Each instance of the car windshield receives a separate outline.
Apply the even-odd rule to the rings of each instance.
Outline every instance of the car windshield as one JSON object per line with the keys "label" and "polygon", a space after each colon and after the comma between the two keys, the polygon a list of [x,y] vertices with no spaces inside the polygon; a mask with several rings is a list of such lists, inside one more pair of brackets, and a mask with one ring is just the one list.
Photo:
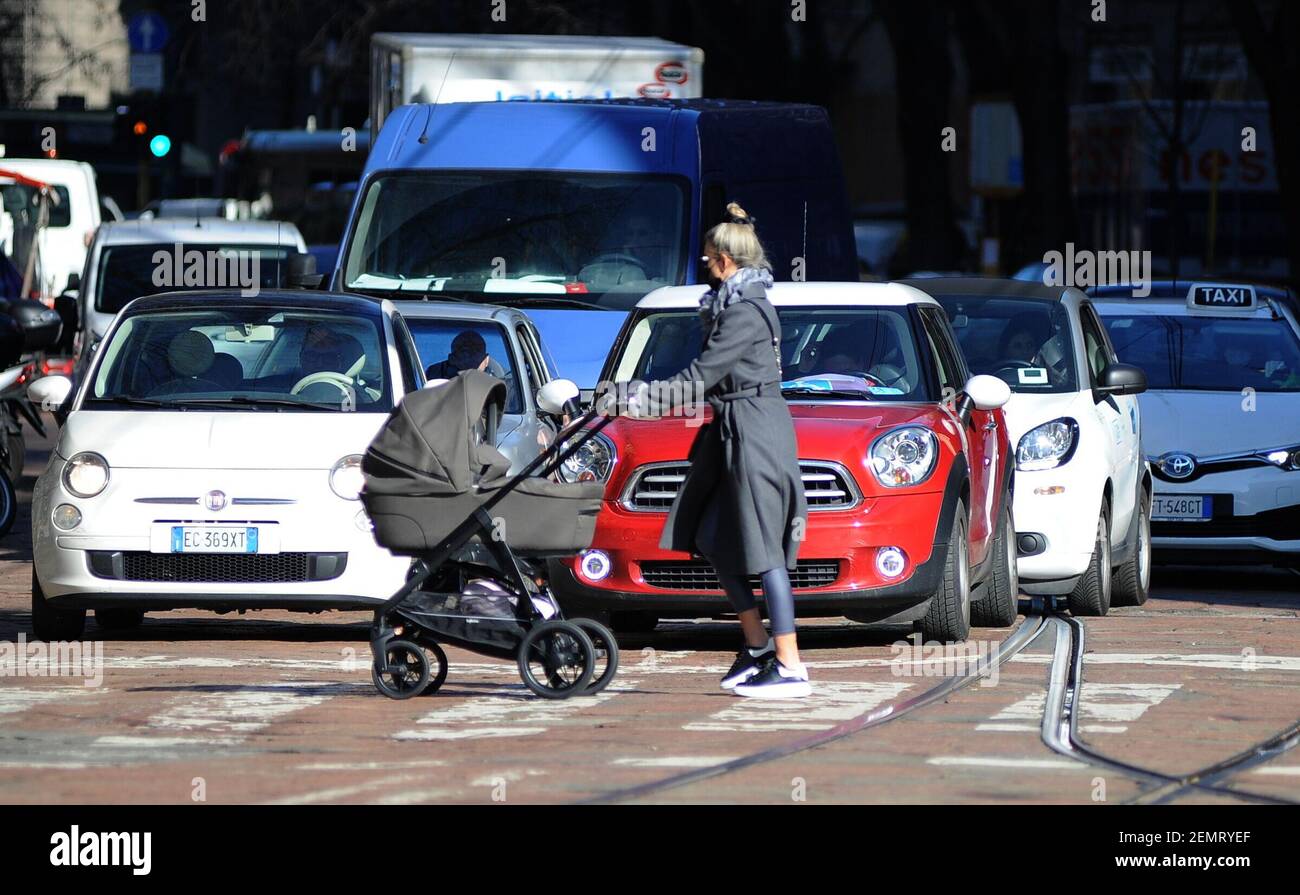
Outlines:
{"label": "car windshield", "polygon": [[1007,298],[972,295],[935,295],[947,313],[961,348],[973,373],[997,376],[1007,383],[1015,393],[1070,393],[1078,389],[1072,336],[1068,313],[1060,302],[1019,297]]}
{"label": "car windshield", "polygon": [[1300,340],[1286,319],[1245,318],[1178,315],[1137,315],[1120,313],[1103,313],[1103,319],[1120,360],[1141,367],[1146,373],[1149,389],[1160,389],[1240,392],[1246,388],[1269,392],[1300,391]]}
{"label": "car windshield", "polygon": [[683,283],[686,258],[686,196],[681,180],[666,176],[520,171],[446,171],[388,173],[368,185],[343,270],[348,288],[423,292],[500,293],[549,296],[598,305],[603,294],[616,293],[639,297],[660,286]]}
{"label": "car windshield", "polygon": [[103,355],[84,405],[88,409],[149,406],[212,409],[268,409],[387,412],[392,407],[383,338],[377,319],[322,309],[224,306],[217,308],[141,313],[124,319],[101,350]]}
{"label": "car windshield", "polygon": [[[789,400],[846,399],[906,401],[929,400],[906,308],[887,308],[782,306],[777,308],[781,326],[783,391]],[[698,356],[702,338],[700,317],[695,310],[654,311],[646,308],[633,322],[612,369],[614,381],[665,379],[679,372]]]}
{"label": "car windshield", "polygon": [[498,323],[477,321],[433,319],[404,315],[429,380],[452,378],[464,369],[480,368],[505,381],[507,386],[505,413],[522,413],[523,406],[518,387],[519,380],[513,354],[509,347],[505,329]]}
{"label": "car windshield", "polygon": [[273,288],[281,284],[281,266],[294,248],[286,245],[158,243],[154,244],[108,245],[101,250],[96,278],[95,309],[105,313],[115,313],[136,297],[164,292],[219,288]]}

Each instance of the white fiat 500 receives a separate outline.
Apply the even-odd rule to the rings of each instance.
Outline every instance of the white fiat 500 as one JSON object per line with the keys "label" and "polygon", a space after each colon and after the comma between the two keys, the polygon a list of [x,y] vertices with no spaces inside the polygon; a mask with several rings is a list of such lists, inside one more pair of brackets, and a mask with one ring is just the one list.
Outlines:
{"label": "white fiat 500", "polygon": [[1300,328],[1293,296],[1280,289],[1245,284],[1168,282],[1153,283],[1149,298],[1126,298],[1120,288],[1101,289],[1094,299],[1121,357],[1146,369],[1151,389],[1140,399],[1146,424],[1145,448],[1156,475],[1152,542],[1158,558],[1187,562],[1268,562],[1285,567],[1300,567]]}
{"label": "white fiat 500", "polygon": [[1143,456],[1141,418],[1136,396],[1147,388],[1142,369],[1119,362],[1095,310],[1085,295],[1076,289],[1012,280],[969,278],[935,278],[907,281],[934,296],[945,307],[972,372],[1002,377],[1014,392],[1004,410],[1016,456],[1013,497],[1020,585],[1027,594],[1064,596],[1072,614],[1104,615],[1112,605],[1141,605],[1149,593],[1151,471]]}
{"label": "white fiat 500", "polygon": [[79,637],[89,607],[104,628],[136,626],[146,611],[196,607],[215,610],[278,608],[301,610],[366,608],[397,590],[410,564],[376,545],[359,499],[361,455],[398,400],[425,381],[410,334],[390,303],[318,292],[267,291],[254,298],[224,291],[166,294],[134,300],[119,313],[97,349],[76,395],[63,377],[45,377],[29,387],[31,398],[67,417],[48,465],[35,485],[32,504],[33,546],[32,615],[35,635],[46,640]]}

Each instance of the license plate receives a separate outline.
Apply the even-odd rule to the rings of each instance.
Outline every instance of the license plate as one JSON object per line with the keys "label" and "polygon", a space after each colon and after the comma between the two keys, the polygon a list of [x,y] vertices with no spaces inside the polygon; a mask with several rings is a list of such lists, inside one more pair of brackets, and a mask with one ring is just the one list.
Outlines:
{"label": "license plate", "polygon": [[1153,497],[1152,520],[1207,521],[1212,517],[1212,497],[1204,495],[1163,495],[1157,494]]}
{"label": "license plate", "polygon": [[221,526],[171,526],[170,553],[258,553],[259,531],[257,527],[223,525]]}

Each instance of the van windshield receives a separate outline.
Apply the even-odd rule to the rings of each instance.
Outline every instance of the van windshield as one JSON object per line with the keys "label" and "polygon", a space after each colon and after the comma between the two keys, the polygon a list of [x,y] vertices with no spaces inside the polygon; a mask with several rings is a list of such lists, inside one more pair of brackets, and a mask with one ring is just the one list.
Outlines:
{"label": "van windshield", "polygon": [[638,297],[658,287],[685,282],[688,198],[683,180],[671,176],[552,172],[443,170],[387,173],[368,184],[343,269],[347,288],[385,291],[494,293],[552,296],[598,307],[607,293]]}

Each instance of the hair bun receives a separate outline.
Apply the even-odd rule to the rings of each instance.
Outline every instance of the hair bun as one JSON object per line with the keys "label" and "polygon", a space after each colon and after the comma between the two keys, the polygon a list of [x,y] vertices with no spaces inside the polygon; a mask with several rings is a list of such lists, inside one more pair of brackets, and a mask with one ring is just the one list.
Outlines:
{"label": "hair bun", "polygon": [[754,226],[754,221],[737,202],[731,202],[726,206],[727,220],[730,223],[750,226]]}

